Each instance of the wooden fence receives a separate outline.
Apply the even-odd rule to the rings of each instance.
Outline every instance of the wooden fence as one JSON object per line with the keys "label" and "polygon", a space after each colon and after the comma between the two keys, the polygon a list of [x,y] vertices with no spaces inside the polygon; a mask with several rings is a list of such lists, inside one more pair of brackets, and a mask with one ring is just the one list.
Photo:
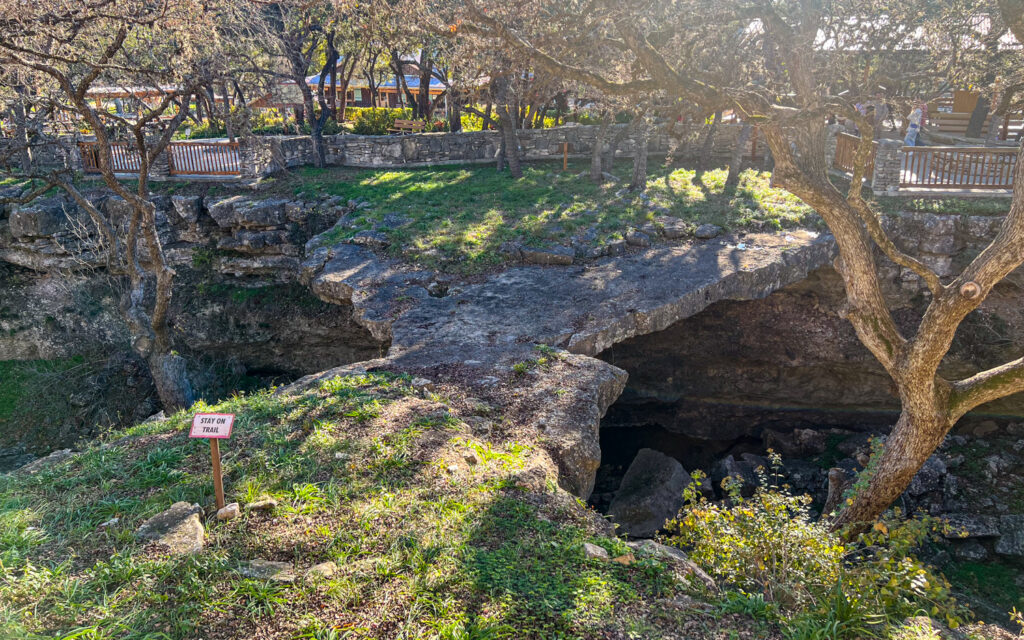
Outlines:
{"label": "wooden fence", "polygon": [[905,147],[901,150],[903,155],[900,173],[900,187],[957,188],[982,188],[1003,189],[1012,188],[1015,163],[1018,150],[1013,148],[967,147]]}
{"label": "wooden fence", "polygon": [[[845,133],[839,133],[836,137],[836,151],[833,163],[833,168],[852,174],[854,170],[856,159],[856,154],[861,141],[860,137]],[[877,151],[878,143],[874,141],[871,153],[864,171],[864,178],[870,181],[873,175],[875,158]]]}
{"label": "wooden fence", "polygon": [[220,176],[239,175],[240,167],[239,146],[237,142],[174,142],[169,145],[169,174],[174,175],[207,175]]}
{"label": "wooden fence", "polygon": [[[115,173],[138,173],[141,166],[141,159],[135,148],[128,143],[120,142],[114,142],[110,145],[112,168]],[[99,144],[95,142],[80,142],[79,147],[82,157],[84,173],[100,173],[100,167]]]}
{"label": "wooden fence", "polygon": [[[171,142],[167,148],[168,170],[170,175],[214,176],[240,176],[241,166],[238,142]],[[137,150],[130,143],[114,142],[111,146],[111,158],[114,172],[124,174],[137,174],[141,166],[141,160]],[[79,142],[79,148],[81,152],[84,173],[100,173],[99,146],[97,142]]]}

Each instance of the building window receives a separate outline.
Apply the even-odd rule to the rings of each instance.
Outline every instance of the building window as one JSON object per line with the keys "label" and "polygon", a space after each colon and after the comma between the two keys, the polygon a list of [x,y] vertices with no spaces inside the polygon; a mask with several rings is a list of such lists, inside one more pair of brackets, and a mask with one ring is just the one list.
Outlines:
{"label": "building window", "polygon": [[362,102],[363,98],[361,89],[354,89],[353,93],[355,102]]}

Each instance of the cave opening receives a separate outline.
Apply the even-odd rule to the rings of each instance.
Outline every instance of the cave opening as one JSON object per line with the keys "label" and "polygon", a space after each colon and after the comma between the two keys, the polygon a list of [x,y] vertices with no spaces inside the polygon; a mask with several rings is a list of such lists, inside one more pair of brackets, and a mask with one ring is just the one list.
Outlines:
{"label": "cave opening", "polygon": [[[822,268],[803,281],[755,301],[722,301],[661,331],[628,339],[600,353],[599,358],[628,372],[627,387],[602,420],[600,430],[601,462],[589,502],[598,510],[612,516],[628,534],[638,535],[622,522],[630,507],[626,502],[669,500],[676,510],[681,501],[671,490],[659,496],[651,484],[679,477],[678,463],[685,478],[698,468],[708,476],[703,488],[722,498],[720,483],[725,476],[739,475],[748,487],[757,482],[756,468],[766,464],[769,449],[782,456],[784,478],[796,492],[810,494],[819,508],[828,496],[829,469],[839,467],[850,477],[867,463],[871,437],[887,433],[898,417],[898,403],[888,375],[859,341],[850,324],[841,315],[843,289],[834,270]],[[976,368],[979,349],[967,343],[954,345],[947,364],[958,369]],[[1006,424],[1022,414],[1011,406],[1009,413],[973,415],[961,420],[957,433],[982,422]],[[654,533],[639,525],[640,537]]]}

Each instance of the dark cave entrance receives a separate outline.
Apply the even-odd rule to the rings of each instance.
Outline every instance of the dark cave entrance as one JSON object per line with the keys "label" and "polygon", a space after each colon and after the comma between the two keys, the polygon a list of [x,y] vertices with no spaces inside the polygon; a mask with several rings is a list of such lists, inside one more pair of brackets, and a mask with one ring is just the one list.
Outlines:
{"label": "dark cave entrance", "polygon": [[[639,453],[647,448],[665,455],[642,460],[670,466],[665,456],[679,463],[685,471],[703,470],[720,498],[720,480],[727,475],[741,475],[746,483],[756,482],[755,468],[765,463],[769,448],[782,456],[783,474],[795,491],[809,494],[821,505],[828,493],[828,469],[839,466],[849,474],[864,468],[873,434],[886,434],[898,416],[898,405],[889,377],[862,344],[840,312],[844,299],[842,284],[833,270],[828,268],[813,273],[805,280],[757,301],[723,301],[662,331],[632,338],[615,345],[597,356],[630,374],[625,390],[603,418],[600,431],[601,461],[590,503],[606,514],[618,496],[628,490],[621,482]],[[954,371],[975,371],[1005,359],[1005,346],[997,353],[987,347],[968,321],[943,364]],[[1024,398],[1015,398],[987,412],[965,416],[954,433],[968,433],[985,421],[1005,426],[1024,416]],[[914,322],[917,311],[909,306],[895,312],[901,323]]]}

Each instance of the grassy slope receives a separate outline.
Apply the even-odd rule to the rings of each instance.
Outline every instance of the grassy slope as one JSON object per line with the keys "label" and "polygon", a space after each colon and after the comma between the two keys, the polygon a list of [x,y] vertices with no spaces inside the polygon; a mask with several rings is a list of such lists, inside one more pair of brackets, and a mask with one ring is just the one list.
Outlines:
{"label": "grassy slope", "polygon": [[[414,391],[403,377],[375,374],[333,380],[315,391],[291,398],[264,393],[231,399],[214,408],[239,414],[235,434],[223,448],[229,499],[247,503],[266,493],[281,501],[274,514],[248,514],[228,522],[207,521],[207,548],[197,556],[175,559],[133,539],[140,522],[179,500],[212,504],[207,443],[186,438],[188,415],[137,426],[119,438],[34,475],[0,476],[0,634],[21,638],[406,638],[659,637],[661,628],[677,624],[663,607],[649,607],[654,599],[669,596],[679,587],[665,567],[649,559],[628,566],[585,559],[581,544],[594,541],[618,556],[628,550],[620,541],[597,535],[592,514],[536,470],[543,457],[534,442],[495,438],[503,444],[486,444],[455,416],[471,412],[464,399]],[[329,559],[341,569],[332,579],[284,585],[242,578],[236,568],[253,557],[291,562],[300,570]],[[491,415],[499,435],[507,426],[502,416]],[[473,466],[464,459],[471,452],[480,460]],[[116,524],[99,527],[116,516]]]}
{"label": "grassy slope", "polygon": [[[812,224],[817,216],[792,195],[768,187],[769,174],[746,171],[737,189],[725,189],[726,170],[718,169],[697,175],[693,170],[656,167],[651,171],[646,192],[649,202],[632,194],[617,195],[624,182],[595,185],[579,174],[584,165],[574,163],[565,174],[559,171],[561,167],[548,163],[525,165],[523,179],[514,181],[484,165],[382,171],[378,170],[302,169],[278,187],[309,198],[321,193],[368,200],[374,207],[363,211],[354,228],[338,235],[338,239],[375,226],[389,235],[392,254],[425,266],[464,273],[479,272],[499,265],[507,259],[498,249],[503,242],[516,241],[535,246],[567,244],[572,237],[592,227],[597,231],[591,246],[621,238],[630,227],[638,227],[664,213],[651,210],[663,206],[672,215],[695,224],[710,222],[726,227],[751,226],[778,228]],[[412,219],[411,224],[398,230],[380,226],[385,216],[396,213]],[[618,163],[619,176],[626,179],[627,163]]]}

